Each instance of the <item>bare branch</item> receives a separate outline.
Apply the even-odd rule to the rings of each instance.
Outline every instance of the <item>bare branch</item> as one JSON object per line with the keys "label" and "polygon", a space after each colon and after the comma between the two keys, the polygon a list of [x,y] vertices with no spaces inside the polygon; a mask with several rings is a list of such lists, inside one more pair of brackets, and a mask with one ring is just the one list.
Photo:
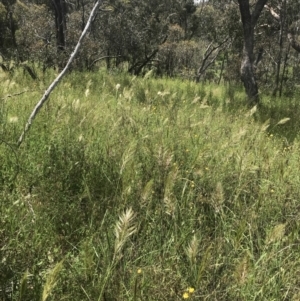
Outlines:
{"label": "bare branch", "polygon": [[19,148],[24,139],[25,135],[29,130],[34,119],[43,105],[45,103],[52,91],[57,85],[66,73],[69,67],[73,61],[80,47],[83,40],[86,35],[89,28],[100,4],[102,4],[103,0],[98,0],[95,4],[90,14],[89,18],[83,31],[74,50],[69,59],[65,67],[61,72],[51,84],[45,92],[43,96],[37,104],[31,114],[19,139],[17,143],[17,144]]}
{"label": "bare branch", "polygon": [[255,27],[259,17],[264,7],[268,0],[258,0],[255,5],[254,12],[253,10],[251,21],[253,28]]}
{"label": "bare branch", "polygon": [[275,11],[273,8],[267,5],[265,5],[265,7],[270,13],[275,20],[279,22],[280,21],[280,17]]}
{"label": "bare branch", "polygon": [[[216,59],[223,48],[224,44],[229,40],[229,37],[228,37],[218,45],[211,48],[212,44],[212,43],[209,44],[205,51],[201,66],[199,67],[197,73],[196,80],[198,83],[201,77],[201,76],[206,70]],[[207,61],[215,50],[217,50],[217,52],[207,64]]]}

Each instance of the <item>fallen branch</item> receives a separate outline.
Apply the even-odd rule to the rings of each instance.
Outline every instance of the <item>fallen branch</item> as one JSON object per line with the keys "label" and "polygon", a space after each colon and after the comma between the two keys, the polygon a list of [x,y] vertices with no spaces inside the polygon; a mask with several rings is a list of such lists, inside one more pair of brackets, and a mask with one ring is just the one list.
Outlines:
{"label": "fallen branch", "polygon": [[82,42],[90,26],[98,8],[102,2],[104,0],[97,0],[90,14],[89,18],[83,31],[74,50],[69,59],[66,65],[59,75],[56,78],[51,84],[45,92],[43,96],[37,104],[31,114],[25,126],[24,130],[19,139],[17,145],[19,148],[24,139],[25,135],[29,130],[34,119],[43,105],[45,103],[52,91],[57,85],[66,73],[69,67],[73,61],[76,55],[77,54]]}
{"label": "fallen branch", "polygon": [[5,99],[9,98],[21,95],[28,92],[33,92],[36,90],[26,90],[16,93],[7,95],[4,97],[0,99],[2,100],[7,100]]}
{"label": "fallen branch", "polygon": [[94,60],[88,67],[88,70],[90,70],[94,64],[101,60],[109,58],[114,58],[123,57],[120,55],[111,56],[107,55],[109,56],[103,56]]}

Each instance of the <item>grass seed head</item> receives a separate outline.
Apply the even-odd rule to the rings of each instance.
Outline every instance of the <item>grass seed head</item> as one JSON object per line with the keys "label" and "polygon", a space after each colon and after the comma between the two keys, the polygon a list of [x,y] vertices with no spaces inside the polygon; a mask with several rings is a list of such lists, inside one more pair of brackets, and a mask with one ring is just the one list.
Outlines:
{"label": "grass seed head", "polygon": [[196,264],[198,252],[199,252],[199,241],[196,236],[197,235],[193,235],[191,242],[190,242],[188,247],[186,249],[186,254],[189,260],[192,265]]}
{"label": "grass seed head", "polygon": [[115,243],[115,250],[114,254],[115,256],[122,251],[122,249],[126,242],[129,237],[136,232],[136,226],[134,223],[135,215],[134,211],[130,208],[129,208],[121,215],[120,215],[119,219],[116,224],[115,227],[114,233],[116,238]]}

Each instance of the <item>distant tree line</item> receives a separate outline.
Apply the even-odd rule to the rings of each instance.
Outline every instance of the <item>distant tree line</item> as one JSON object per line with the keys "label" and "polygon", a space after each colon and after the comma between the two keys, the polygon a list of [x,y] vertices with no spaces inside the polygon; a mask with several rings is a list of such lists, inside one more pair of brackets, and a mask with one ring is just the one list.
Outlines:
{"label": "distant tree line", "polygon": [[[292,94],[300,80],[300,69],[299,62],[300,44],[297,38],[300,33],[300,0],[215,0],[201,1],[196,3],[192,0],[107,0],[101,7],[93,21],[88,37],[86,38],[73,67],[79,70],[93,70],[103,65],[108,69],[123,69],[137,76],[151,69],[158,75],[177,76],[197,81],[238,82],[242,79],[249,99],[254,103],[258,102],[258,86],[275,95]],[[87,0],[3,0],[0,4],[0,65],[4,70],[12,71],[15,66],[23,66],[34,79],[35,75],[34,66],[38,65],[44,70],[54,67],[62,68],[70,55],[86,23],[94,1]]]}

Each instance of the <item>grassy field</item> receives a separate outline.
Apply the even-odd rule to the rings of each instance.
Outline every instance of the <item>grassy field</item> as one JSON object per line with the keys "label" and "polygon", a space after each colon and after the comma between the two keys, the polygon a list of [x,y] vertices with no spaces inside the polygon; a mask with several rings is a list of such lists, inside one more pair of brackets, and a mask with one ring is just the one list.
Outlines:
{"label": "grassy field", "polygon": [[39,74],[40,81],[33,81],[17,69],[13,74],[0,73],[0,300],[87,300],[91,301],[136,300],[291,300],[300,301],[300,255],[299,251],[300,185],[299,99],[273,99],[262,96],[262,103],[257,111],[245,107],[243,90],[237,87],[204,85],[178,80],[152,78],[149,73],[143,78],[136,78],[122,73],[108,74],[102,70],[97,73],[70,73],[54,92],[35,120],[25,140],[18,150],[16,143],[33,108],[55,75],[51,73],[45,75]]}

